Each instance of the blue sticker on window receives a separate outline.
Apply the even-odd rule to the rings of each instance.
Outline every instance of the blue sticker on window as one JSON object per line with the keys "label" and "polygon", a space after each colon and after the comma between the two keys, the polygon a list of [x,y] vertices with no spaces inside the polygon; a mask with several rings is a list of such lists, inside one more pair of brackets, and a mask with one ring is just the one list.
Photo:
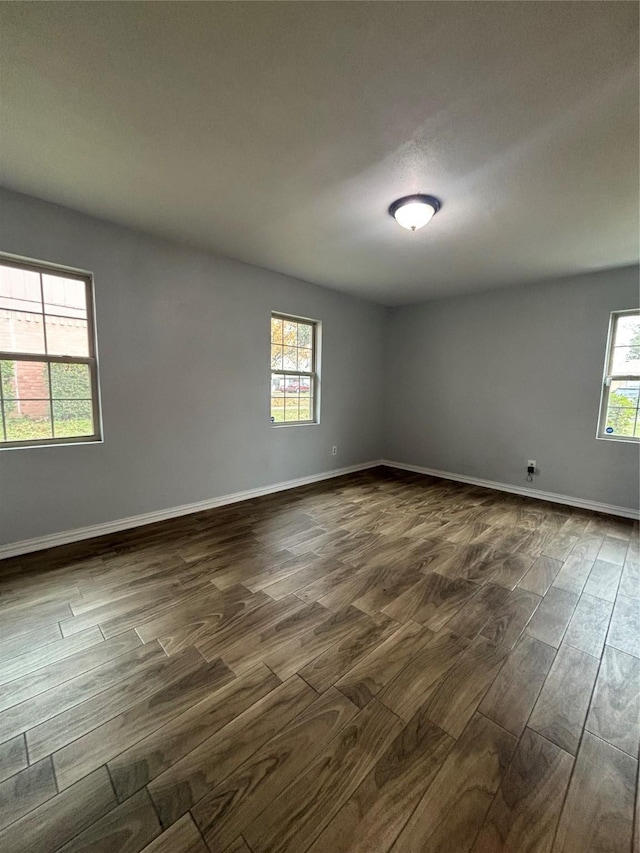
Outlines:
{"label": "blue sticker on window", "polygon": [[610,426],[606,428],[605,431],[607,434],[611,434],[614,432],[614,428]]}

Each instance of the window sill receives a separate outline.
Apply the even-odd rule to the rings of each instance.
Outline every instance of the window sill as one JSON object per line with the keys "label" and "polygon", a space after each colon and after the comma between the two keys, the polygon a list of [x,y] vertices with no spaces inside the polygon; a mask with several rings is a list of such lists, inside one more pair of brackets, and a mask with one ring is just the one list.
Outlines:
{"label": "window sill", "polygon": [[636,444],[636,445],[640,443],[640,437],[627,436],[605,435],[596,435],[596,439],[605,441],[610,442],[620,442],[625,443]]}
{"label": "window sill", "polygon": [[269,423],[270,427],[277,429],[288,427],[300,427],[319,426],[319,421],[311,421],[309,422],[291,422]]}
{"label": "window sill", "polygon": [[103,444],[105,440],[101,437],[84,439],[77,438],[61,439],[54,439],[47,441],[35,441],[32,443],[24,443],[6,444],[0,445],[0,452],[8,450],[20,450],[39,449],[53,447],[64,447],[71,446],[75,447],[79,446]]}

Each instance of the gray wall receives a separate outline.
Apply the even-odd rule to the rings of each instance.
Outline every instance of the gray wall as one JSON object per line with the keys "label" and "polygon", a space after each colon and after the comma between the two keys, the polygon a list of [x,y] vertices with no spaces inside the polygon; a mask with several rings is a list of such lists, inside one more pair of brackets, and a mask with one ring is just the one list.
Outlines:
{"label": "gray wall", "polygon": [[[0,251],[94,271],[105,443],[10,450],[0,452],[0,543],[13,542],[185,504],[383,458],[523,487],[526,458],[536,458],[540,471],[533,488],[630,508],[638,507],[638,445],[594,439],[609,312],[638,305],[638,269],[630,268],[389,310],[271,272],[170,243],[17,194],[0,189]],[[271,428],[268,415],[269,313],[273,310],[321,319],[323,327],[321,424],[315,426]]]}
{"label": "gray wall", "polygon": [[639,476],[639,445],[595,439],[600,397],[600,389],[610,312],[638,306],[638,269],[630,267],[521,287],[435,301],[393,310],[388,328],[385,385],[386,459],[524,487],[527,458],[535,459],[540,471],[531,488],[631,508],[638,508]]}
{"label": "gray wall", "polygon": [[[0,543],[13,542],[211,498],[382,458],[381,387],[384,308],[278,274],[159,240],[18,194],[0,190],[0,251],[93,271],[95,278],[97,325],[105,443],[0,451]],[[271,428],[269,420],[269,319],[271,310],[322,320],[323,351],[321,424],[314,426]],[[338,456],[331,456],[331,445],[338,445]]]}

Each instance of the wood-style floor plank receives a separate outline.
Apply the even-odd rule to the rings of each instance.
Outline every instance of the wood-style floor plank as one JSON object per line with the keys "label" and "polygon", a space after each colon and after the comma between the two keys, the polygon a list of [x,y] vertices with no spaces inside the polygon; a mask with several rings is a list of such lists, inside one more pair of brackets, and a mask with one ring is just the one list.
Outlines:
{"label": "wood-style floor plank", "polygon": [[521,638],[484,697],[479,707],[479,711],[501,727],[518,737],[522,735],[528,719],[553,662],[556,652],[554,648],[525,634]]}
{"label": "wood-style floor plank", "polygon": [[501,644],[510,650],[514,646],[542,600],[540,596],[523,589],[514,589],[482,630],[481,635],[497,644]]}
{"label": "wood-style floor plank", "polygon": [[[424,648],[411,655],[411,660],[406,660],[404,666],[379,694],[380,701],[400,718],[408,722],[417,710],[431,694],[443,676],[453,668],[457,660],[471,644],[469,640],[449,632],[441,632],[427,642]],[[338,682],[338,688],[343,683]]]}
{"label": "wood-style floor plank", "polygon": [[6,685],[0,685],[0,711],[52,689],[81,675],[117,659],[141,646],[141,642],[135,632],[131,631],[111,640],[91,646],[82,652],[77,652],[72,656],[15,679]]}
{"label": "wood-style floor plank", "polygon": [[565,643],[599,658],[601,656],[612,610],[612,602],[583,593],[580,598],[575,609],[564,637]]}
{"label": "wood-style floor plank", "polygon": [[[100,625],[107,640],[116,634],[132,628],[141,623],[159,609],[172,603],[175,599],[176,593],[180,593],[182,587],[177,580],[167,587],[163,588],[159,591],[155,589],[147,590],[93,607],[77,616],[70,615],[70,618],[61,620],[60,625],[64,637],[68,637],[88,628]],[[114,623],[114,620],[123,620],[127,618],[127,625],[115,631],[113,626],[117,624],[119,628],[121,623]]]}
{"label": "wood-style floor plank", "polygon": [[210,849],[224,850],[252,820],[256,819],[297,776],[304,772],[307,765],[322,748],[337,735],[358,713],[357,707],[335,689],[330,689],[311,704],[283,731],[268,742],[192,808],[193,816]]}
{"label": "wood-style floor plank", "polygon": [[287,788],[243,831],[243,836],[253,853],[296,853],[307,848],[335,815],[402,729],[401,721],[374,699],[311,761],[306,771],[291,784],[296,796]]}
{"label": "wood-style floor plank", "polygon": [[136,630],[143,643],[172,634],[175,629],[186,625],[197,624],[204,620],[222,616],[231,606],[236,605],[236,612],[242,611],[245,602],[266,602],[265,596],[256,596],[240,584],[225,591],[220,590],[209,583],[198,595],[177,606],[168,609],[153,618],[147,620],[136,626]]}
{"label": "wood-style floor plank", "polygon": [[6,684],[32,672],[46,667],[55,662],[71,657],[81,651],[104,642],[104,638],[98,627],[93,627],[71,637],[52,641],[40,648],[35,648],[0,664],[0,685]]}
{"label": "wood-style floor plank", "polygon": [[474,596],[466,603],[458,611],[447,623],[447,630],[465,637],[471,640],[479,633],[506,601],[510,592],[504,587],[487,584],[479,588]]}
{"label": "wood-style floor plank", "polygon": [[338,561],[330,558],[324,559],[307,560],[303,567],[281,579],[262,587],[263,591],[275,600],[279,600],[287,595],[296,593],[315,581],[321,580],[333,572],[346,567]]}
{"label": "wood-style floor plank", "polygon": [[482,637],[477,637],[462,654],[457,657],[451,669],[443,675],[424,703],[423,709],[428,718],[454,738],[458,739],[473,715],[486,692],[500,670],[508,655],[508,649],[502,645],[497,645]]}
{"label": "wood-style floor plank", "polygon": [[584,593],[613,602],[615,601],[616,596],[621,575],[623,570],[622,566],[605,562],[600,560],[596,560],[584,588]]}
{"label": "wood-style floor plank", "polygon": [[476,714],[445,760],[442,767],[415,810],[393,847],[393,853],[434,853],[438,851],[469,851],[482,825],[517,745],[517,739],[481,715]]}
{"label": "wood-style floor plank", "polygon": [[271,671],[261,665],[212,694],[118,755],[107,764],[118,798],[121,802],[168,769],[278,686],[281,682]]}
{"label": "wood-style floor plank", "polygon": [[534,561],[532,557],[521,553],[511,553],[498,556],[494,563],[495,568],[489,579],[490,583],[504,588],[508,590],[514,590],[530,569]]}
{"label": "wood-style floor plank", "polygon": [[248,846],[242,837],[239,837],[233,844],[224,851],[224,853],[252,853]]}
{"label": "wood-style floor plank", "polygon": [[640,659],[612,647],[606,646],[604,651],[586,724],[586,729],[607,742],[635,758],[640,748]]}
{"label": "wood-style floor plank", "polygon": [[563,561],[567,559],[572,550],[579,540],[578,536],[566,533],[559,533],[547,544],[542,553],[542,555]]}
{"label": "wood-style floor plank", "polygon": [[57,792],[52,763],[50,758],[46,758],[36,763],[32,764],[4,781],[0,785],[0,831],[58,793]]}
{"label": "wood-style floor plank", "polygon": [[552,586],[538,607],[525,629],[525,633],[555,648],[559,647],[578,600],[578,595],[562,589],[558,589]]}
{"label": "wood-style floor plank", "polygon": [[610,536],[606,536],[602,543],[598,553],[598,559],[606,562],[620,565],[624,564],[628,546],[628,540],[620,539]]}
{"label": "wood-style floor plank", "polygon": [[[302,604],[293,596],[291,597],[297,601],[284,616],[255,634],[243,637],[226,649],[221,650],[221,654],[228,665],[238,674],[279,653],[284,645],[298,639],[330,619],[332,613],[321,604],[317,602],[307,605]],[[287,599],[283,599],[279,602],[273,602],[276,607]],[[351,617],[356,612],[354,608],[350,613]]]}
{"label": "wood-style floor plank", "polygon": [[[140,853],[210,853],[205,844],[189,812],[146,846]],[[239,853],[243,848],[237,847]]]}
{"label": "wood-style floor plank", "polygon": [[58,640],[62,639],[62,635],[58,623],[45,624],[45,625],[38,629],[27,634],[21,634],[13,637],[0,643],[0,663],[25,654],[30,653]]}
{"label": "wood-style floor plank", "polygon": [[432,782],[455,742],[428,719],[424,711],[419,711],[396,738],[310,848],[308,853],[366,853],[373,850],[383,853],[389,850],[424,793]]}
{"label": "wood-style floor plank", "polygon": [[53,853],[77,835],[95,823],[117,805],[107,771],[104,766],[83,779],[67,790],[53,797],[0,832],[0,849],[16,853]]}
{"label": "wood-style floor plank", "polygon": [[[53,757],[58,786],[62,790],[133,745],[208,696],[214,691],[233,680],[234,675],[221,660],[205,665],[186,659],[179,669],[170,670],[168,664],[161,672],[162,683],[159,688],[145,698],[96,726],[99,716],[90,716],[90,729],[83,735],[75,737],[79,731],[69,732],[68,721],[63,721],[65,739],[68,744],[56,750]],[[98,700],[104,701],[102,693]]]}
{"label": "wood-style floor plank", "polygon": [[640,544],[636,521],[383,467],[0,562],[0,827],[0,850],[35,853],[374,853],[553,853],[629,853],[640,731]]}
{"label": "wood-style floor plank", "polygon": [[365,657],[399,629],[401,625],[382,613],[375,619],[368,619],[361,623],[342,640],[337,643],[299,670],[300,676],[318,692],[322,693],[335,683]]}
{"label": "wood-style floor plank", "polygon": [[413,622],[408,622],[400,628],[336,682],[336,687],[361,709],[378,694],[409,662],[416,654],[433,636],[433,632]]}
{"label": "wood-style floor plank", "polygon": [[159,836],[161,830],[157,816],[146,789],[137,793],[79,834],[60,849],[60,853],[114,853],[114,851],[129,851],[137,853]]}
{"label": "wood-style floor plank", "polygon": [[420,581],[384,608],[384,612],[393,619],[404,622],[410,619],[434,631],[440,630],[478,591],[477,585],[465,579],[450,579],[436,572],[430,572]]}
{"label": "wood-style floor plank", "polygon": [[573,757],[528,728],[521,739],[479,834],[473,848],[473,853],[540,853],[551,849],[573,765]]}
{"label": "wood-style floor plank", "polygon": [[355,606],[348,606],[344,610],[326,614],[326,618],[310,630],[300,634],[288,641],[283,640],[274,651],[266,655],[264,662],[283,682],[342,639],[350,635],[352,631],[365,622],[373,622]]}
{"label": "wood-style floor plank", "polygon": [[159,655],[145,666],[92,697],[69,708],[29,729],[27,733],[27,747],[31,761],[52,753],[116,716],[139,704],[152,699],[161,690],[175,682],[179,682],[203,664],[195,649],[187,649],[182,655],[169,660],[163,655]]}
{"label": "wood-style floor plank", "polygon": [[585,532],[580,535],[578,541],[571,550],[571,555],[579,559],[587,561],[594,561],[597,557],[604,538],[603,533],[591,532],[587,532],[588,528],[588,522],[585,528]]}
{"label": "wood-style floor plank", "polygon": [[593,561],[585,560],[572,554],[567,558],[558,574],[552,583],[554,588],[562,589],[577,595],[581,594],[594,565]]}
{"label": "wood-style floor plank", "polygon": [[637,557],[631,559],[627,556],[621,575],[619,589],[619,593],[624,595],[629,598],[640,598],[640,562]]}
{"label": "wood-style floor plank", "polygon": [[21,734],[0,744],[0,782],[13,775],[26,767],[28,763],[25,738],[23,734]]}
{"label": "wood-style floor plank", "polygon": [[209,738],[150,782],[147,787],[164,828],[174,822],[271,738],[294,719],[318,696],[299,676],[293,676],[290,680],[282,684],[237,717],[219,732]]}
{"label": "wood-style floor plank", "polygon": [[631,849],[633,825],[634,791],[637,777],[638,761],[586,731],[581,743],[563,812],[560,820],[553,853],[603,853],[607,851],[625,853]]}
{"label": "wood-style floor plank", "polygon": [[[255,637],[259,634],[267,631],[280,620],[305,612],[305,604],[293,594],[278,601],[274,601],[268,597],[268,601],[246,613],[242,612],[235,616],[204,639],[195,641],[195,645],[206,660],[211,660],[221,657],[225,658],[228,649],[237,648],[239,643],[255,641]],[[316,609],[315,613],[320,614]]]}
{"label": "wood-style floor plank", "polygon": [[166,657],[158,644],[138,647],[87,672],[63,682],[45,692],[40,692],[30,698],[8,708],[0,713],[0,740],[28,730],[97,695],[109,687],[123,683],[141,673],[149,666]]}
{"label": "wood-style floor plank", "polygon": [[72,614],[69,604],[65,602],[48,602],[43,604],[29,605],[23,605],[3,611],[0,623],[0,643],[5,643],[23,635],[49,628],[53,625],[71,616]]}
{"label": "wood-style floor plank", "polygon": [[563,644],[559,650],[529,720],[529,727],[574,756],[577,751],[598,669],[598,660],[584,652]]}
{"label": "wood-style floor plank", "polygon": [[618,594],[614,607],[606,643],[628,654],[640,657],[640,599],[634,599]]}
{"label": "wood-style floor plank", "polygon": [[518,583],[518,587],[524,589],[541,596],[544,596],[555,579],[562,567],[562,562],[545,556],[538,557],[529,570]]}

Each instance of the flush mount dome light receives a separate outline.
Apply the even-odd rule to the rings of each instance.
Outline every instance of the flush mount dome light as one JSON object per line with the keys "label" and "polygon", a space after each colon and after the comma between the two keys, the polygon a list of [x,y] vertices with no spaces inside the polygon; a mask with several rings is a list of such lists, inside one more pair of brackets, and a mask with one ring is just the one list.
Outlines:
{"label": "flush mount dome light", "polygon": [[389,206],[389,213],[403,228],[414,231],[426,225],[440,208],[441,204],[439,200],[433,196],[421,194],[415,194],[398,199]]}

